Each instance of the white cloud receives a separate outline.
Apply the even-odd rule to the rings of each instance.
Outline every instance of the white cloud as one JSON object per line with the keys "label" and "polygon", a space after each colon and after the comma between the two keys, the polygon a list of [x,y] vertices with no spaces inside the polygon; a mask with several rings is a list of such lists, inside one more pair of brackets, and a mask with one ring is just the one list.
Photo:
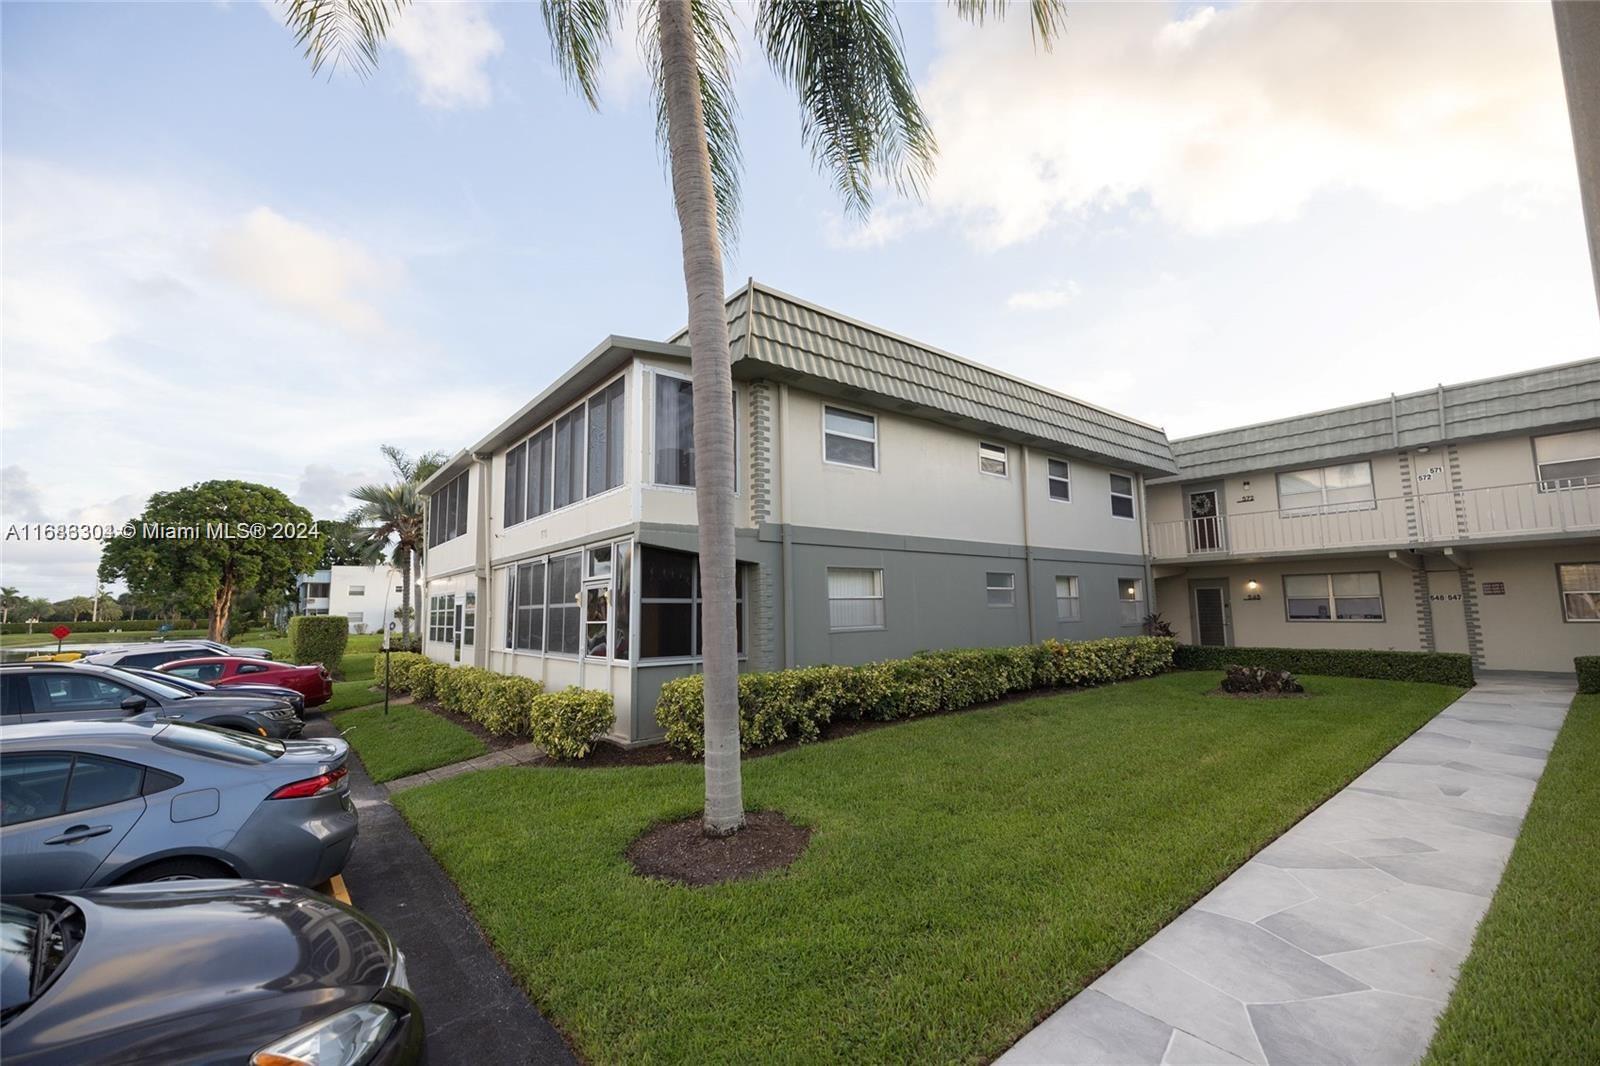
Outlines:
{"label": "white cloud", "polygon": [[330,236],[301,223],[293,222],[264,205],[248,212],[240,222],[216,234],[211,247],[213,262],[224,274],[286,308],[307,312],[356,333],[379,333],[384,327],[383,317],[374,306],[356,294],[389,285],[402,273],[398,265],[380,260],[355,242]]}
{"label": "white cloud", "polygon": [[925,213],[960,220],[974,239],[991,248],[1023,241],[1065,220],[1116,208],[1145,206],[1187,230],[1201,233],[1294,218],[1313,197],[1329,191],[1358,190],[1386,203],[1414,209],[1454,203],[1489,189],[1537,199],[1570,194],[1576,175],[1549,10],[1539,5],[1271,4],[1200,10],[1179,19],[1165,4],[1075,5],[1065,38],[1052,53],[1033,52],[1024,19],[974,28],[940,14],[941,51],[922,89],[942,148]]}
{"label": "white cloud", "polygon": [[342,470],[328,463],[313,463],[305,466],[298,487],[290,494],[295,501],[310,510],[315,517],[341,519],[351,510],[352,502],[348,497],[349,492],[360,485],[385,481],[390,476],[379,470]]}
{"label": "white cloud", "polygon": [[1063,283],[1057,283],[1041,288],[1016,292],[1009,296],[1006,302],[1007,309],[1027,311],[1041,311],[1058,309],[1075,299],[1080,293],[1080,288],[1077,283],[1069,280]]}
{"label": "white cloud", "polygon": [[458,2],[417,3],[405,9],[392,25],[388,39],[405,56],[423,105],[436,108],[483,107],[490,103],[494,94],[486,68],[489,61],[503,52],[504,40],[484,9],[476,3]]}

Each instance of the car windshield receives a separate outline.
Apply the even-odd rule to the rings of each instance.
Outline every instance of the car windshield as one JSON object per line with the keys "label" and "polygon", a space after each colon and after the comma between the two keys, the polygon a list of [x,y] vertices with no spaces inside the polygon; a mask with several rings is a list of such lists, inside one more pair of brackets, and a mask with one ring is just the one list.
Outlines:
{"label": "car windshield", "polygon": [[246,733],[197,724],[171,723],[155,736],[155,742],[164,746],[189,753],[232,762],[259,764],[272,762],[283,755],[286,749],[280,741],[251,735]]}

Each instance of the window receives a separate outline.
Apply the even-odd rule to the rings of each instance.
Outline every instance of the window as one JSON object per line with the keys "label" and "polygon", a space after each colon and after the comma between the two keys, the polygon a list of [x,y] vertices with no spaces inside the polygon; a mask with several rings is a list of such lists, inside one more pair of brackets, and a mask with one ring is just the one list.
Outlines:
{"label": "window", "polygon": [[588,461],[587,496],[593,496],[622,485],[625,442],[624,381],[619,379],[595,394],[588,401]]}
{"label": "window", "polygon": [[1297,574],[1284,576],[1284,593],[1288,620],[1312,621],[1382,621],[1384,617],[1380,577],[1376,571],[1332,574]]}
{"label": "window", "polygon": [[468,474],[464,471],[444,486],[433,493],[429,500],[427,546],[432,547],[466,534],[467,520]]}
{"label": "window", "polygon": [[353,585],[348,587],[348,595],[353,597],[356,596],[364,596],[364,586],[357,585]]}
{"label": "window", "polygon": [[584,473],[585,407],[581,404],[554,422],[554,472],[553,507],[558,509],[580,500],[584,497]]}
{"label": "window", "polygon": [[656,484],[689,487],[695,485],[694,460],[692,383],[684,379],[657,373],[655,379],[654,455],[654,479]]}
{"label": "window", "polygon": [[1280,514],[1314,514],[1375,508],[1375,502],[1370,462],[1363,462],[1281,472],[1276,475]]}
{"label": "window", "polygon": [[309,598],[326,598],[329,594],[329,583],[307,583],[305,586],[305,595]]}
{"label": "window", "polygon": [[1119,578],[1117,582],[1118,596],[1121,612],[1121,624],[1125,626],[1141,624],[1144,617],[1143,602],[1143,578]]}
{"label": "window", "polygon": [[574,552],[551,558],[548,562],[546,610],[546,633],[545,650],[547,654],[579,655],[581,637],[580,628],[581,552]]}
{"label": "window", "polygon": [[613,548],[613,583],[615,590],[612,613],[613,657],[618,660],[627,661],[630,656],[631,576],[631,542],[621,540]]}
{"label": "window", "polygon": [[0,760],[0,824],[13,825],[54,816],[63,810],[73,760],[70,755],[39,754],[8,756]]}
{"label": "window", "polygon": [[[641,545],[640,612],[640,659],[691,657],[699,655],[701,605],[697,560],[696,555]],[[744,651],[744,586],[742,570],[736,574],[736,627],[738,652]]]}
{"label": "window", "polygon": [[106,806],[138,797],[142,792],[143,768],[131,764],[84,755],[76,755],[67,793],[65,811],[69,813]]}
{"label": "window", "polygon": [[472,590],[464,593],[461,632],[461,643],[469,647],[475,643],[476,614],[476,594]]}
{"label": "window", "polygon": [[1048,495],[1051,500],[1070,501],[1070,467],[1068,461],[1053,459],[1048,459],[1047,472]]}
{"label": "window", "polygon": [[980,443],[979,450],[979,468],[982,473],[1003,477],[1008,476],[1008,452],[1005,446],[986,443]]}
{"label": "window", "polygon": [[885,625],[882,569],[829,567],[826,572],[831,631],[840,631],[882,629]]}
{"label": "window", "polygon": [[548,513],[552,508],[553,470],[553,427],[546,427],[527,440],[526,481],[523,497],[524,518],[532,518]]}
{"label": "window", "polygon": [[203,682],[209,682],[221,677],[225,668],[223,663],[202,663],[170,668],[169,672],[181,677]]}
{"label": "window", "polygon": [[259,665],[248,663],[242,663],[237,667],[236,674],[243,675],[257,673],[265,673],[269,669],[264,665]]}
{"label": "window", "polygon": [[453,644],[455,640],[455,595],[430,596],[428,640],[439,643]]}
{"label": "window", "polygon": [[612,545],[602,545],[587,550],[587,577],[594,578],[609,576],[612,568]]}
{"label": "window", "polygon": [[55,713],[117,709],[124,700],[140,694],[122,685],[103,680],[91,674],[60,672],[29,672],[28,677],[34,713]]}
{"label": "window", "polygon": [[508,600],[506,646],[518,650],[542,651],[544,644],[545,562],[539,561],[520,564],[508,571]]}
{"label": "window", "polygon": [[1065,622],[1075,622],[1081,620],[1081,607],[1079,587],[1079,580],[1077,576],[1062,575],[1055,578],[1055,591],[1058,621]]}
{"label": "window", "polygon": [[1121,518],[1132,519],[1135,515],[1132,476],[1112,473],[1110,477],[1110,502],[1112,515]]}
{"label": "window", "polygon": [[986,580],[987,605],[992,608],[1014,607],[1015,603],[1015,574],[1007,572],[987,572]]}
{"label": "window", "polygon": [[528,442],[524,441],[507,452],[505,463],[505,494],[503,524],[508,527],[522,521],[527,517],[526,496]]}
{"label": "window", "polygon": [[1540,492],[1569,488],[1600,485],[1600,429],[1592,429],[1535,438],[1534,445]]}
{"label": "window", "polygon": [[1557,571],[1564,618],[1570,622],[1600,622],[1600,562],[1558,564]]}
{"label": "window", "polygon": [[877,469],[876,437],[876,417],[825,405],[824,412],[824,458],[827,463],[870,469]]}

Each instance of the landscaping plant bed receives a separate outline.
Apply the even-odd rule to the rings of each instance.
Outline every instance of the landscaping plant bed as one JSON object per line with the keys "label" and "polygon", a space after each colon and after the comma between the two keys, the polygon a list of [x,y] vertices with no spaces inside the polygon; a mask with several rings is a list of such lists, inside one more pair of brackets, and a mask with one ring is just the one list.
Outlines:
{"label": "landscaping plant bed", "polygon": [[[506,736],[493,733],[466,715],[451,710],[434,701],[411,700],[408,705],[434,714],[463,728],[483,742],[492,752],[530,743],[527,736]],[[402,695],[391,696],[391,702],[407,698]]]}
{"label": "landscaping plant bed", "polygon": [[811,837],[811,828],[796,825],[776,810],[747,812],[745,827],[731,836],[713,837],[704,834],[701,815],[652,827],[628,846],[625,853],[638,875],[695,887],[747,879],[788,867],[802,855]]}
{"label": "landscaping plant bed", "polygon": [[1306,691],[1296,692],[1230,692],[1220,687],[1209,690],[1206,694],[1210,696],[1216,696],[1242,700],[1293,700],[1314,698],[1314,694]]}

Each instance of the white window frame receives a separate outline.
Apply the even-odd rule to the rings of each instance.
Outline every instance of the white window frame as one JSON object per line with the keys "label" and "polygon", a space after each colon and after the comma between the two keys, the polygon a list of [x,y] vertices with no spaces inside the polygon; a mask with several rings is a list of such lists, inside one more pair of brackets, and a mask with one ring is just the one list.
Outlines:
{"label": "white window frame", "polygon": [[[1082,621],[1081,604],[1081,581],[1078,575],[1068,575],[1060,574],[1055,576],[1055,593],[1057,609],[1057,621],[1063,623]],[[1062,595],[1063,582],[1067,582],[1068,595]]]}
{"label": "white window frame", "polygon": [[1569,562],[1557,564],[1557,588],[1560,599],[1564,621],[1577,624],[1600,624],[1600,618],[1591,618],[1573,617],[1568,608],[1568,595],[1589,595],[1600,596],[1600,587],[1591,589],[1577,588],[1570,589],[1565,586],[1563,578],[1563,570],[1567,567],[1593,567],[1600,568],[1600,560],[1589,562]]}
{"label": "white window frame", "polygon": [[[1280,517],[1297,517],[1371,510],[1376,509],[1376,485],[1371,460],[1360,460],[1352,463],[1331,463],[1315,467],[1300,467],[1274,472],[1274,485]],[[1326,471],[1341,466],[1366,466],[1371,495],[1366,500],[1329,503]],[[1281,478],[1287,474],[1304,474],[1315,471],[1318,475],[1322,503],[1308,506],[1284,506]]]}
{"label": "white window frame", "polygon": [[[1051,457],[1046,457],[1047,493],[1047,499],[1054,502],[1065,503],[1071,503],[1071,465],[1068,460]],[[1057,481],[1066,487],[1066,495],[1062,497],[1056,497],[1050,490]],[[1066,470],[1066,475],[1058,475],[1053,472],[1053,468],[1058,465]]]}
{"label": "white window frame", "polygon": [[[1380,624],[1387,621],[1387,609],[1383,589],[1382,575],[1380,571],[1345,571],[1341,572],[1299,572],[1282,574],[1281,582],[1285,622],[1319,624],[1327,623],[1356,624]],[[1378,579],[1378,601],[1381,614],[1380,618],[1339,618],[1338,598],[1334,592],[1333,581],[1334,577],[1371,574]],[[1308,578],[1324,578],[1326,583],[1329,618],[1292,617],[1289,612],[1289,602],[1288,579],[1293,577]]]}
{"label": "white window frame", "polygon": [[[847,469],[878,472],[881,460],[881,437],[879,420],[876,414],[835,403],[824,402],[821,411],[821,450],[822,460],[825,465]],[[871,443],[873,451],[873,462],[871,466],[841,462],[829,459],[827,453],[827,439],[829,435]],[[829,430],[827,424],[827,413],[830,409],[872,421],[873,433],[870,437],[848,432]]]}
{"label": "white window frame", "polygon": [[[1145,601],[1144,577],[1116,577],[1117,600],[1122,612],[1121,625],[1125,627],[1142,625],[1145,617],[1144,605]],[[1126,599],[1122,594],[1124,584],[1132,582],[1136,595]],[[1132,608],[1133,617],[1130,621],[1128,608]]]}
{"label": "white window frame", "polygon": [[[1014,609],[1016,605],[1016,572],[986,572],[986,605],[992,609]],[[1010,597],[1006,603],[993,603],[993,593],[1004,592]],[[1001,577],[1006,580],[1000,584],[993,583],[995,577]]]}
{"label": "white window frame", "polygon": [[[648,453],[649,475],[647,483],[652,489],[689,493],[693,493],[696,486],[662,482],[658,479],[656,436],[659,424],[656,402],[655,377],[662,377],[690,384],[692,393],[693,380],[691,376],[655,367],[648,367],[645,371],[645,384],[642,389],[648,397],[649,410]],[[739,442],[744,437],[739,420],[738,390],[736,386],[732,394],[732,408],[735,444],[734,451],[734,496],[741,495],[740,483],[741,463]]]}
{"label": "white window frame", "polygon": [[1576,462],[1587,462],[1600,460],[1600,453],[1546,462],[1541,461],[1539,455],[1539,441],[1577,434],[1586,431],[1575,431],[1570,434],[1547,434],[1533,437],[1531,441],[1534,455],[1537,491],[1541,493],[1562,491],[1577,488],[1600,486],[1600,475],[1578,475],[1570,477],[1544,477],[1544,466]]}
{"label": "white window frame", "polygon": [[352,597],[359,596],[364,596],[364,585],[351,585],[347,587],[347,595]]}
{"label": "white window frame", "polygon": [[[979,461],[979,472],[984,475],[1003,479],[1009,479],[1009,450],[1008,446],[980,440],[978,453]],[[984,468],[986,461],[991,463],[998,462],[1001,468],[998,472]],[[998,452],[998,457],[992,454]]]}
{"label": "white window frame", "polygon": [[[1112,517],[1119,520],[1132,521],[1138,521],[1137,487],[1137,479],[1133,473],[1119,471],[1108,471],[1108,487]],[[1114,500],[1125,497],[1129,502],[1129,508],[1132,513],[1128,515],[1116,514]],[[1118,492],[1112,479],[1121,476],[1129,481],[1129,491],[1125,493]]]}
{"label": "white window frame", "polygon": [[[886,605],[884,593],[884,573],[883,568],[846,566],[825,568],[826,591],[830,615],[829,632],[853,632],[880,631],[886,629]],[[873,624],[858,626],[837,626],[833,624],[832,613],[832,605],[836,602],[856,602],[859,601],[875,601],[877,605],[876,613],[878,621]],[[870,596],[854,597],[833,597],[832,592],[832,575],[837,571],[850,571],[873,574],[875,594]]]}
{"label": "white window frame", "polygon": [[[604,498],[627,488],[628,476],[626,453],[631,445],[631,418],[624,417],[623,438],[624,459],[622,479],[618,484],[591,496],[587,494],[589,424],[588,419],[588,405],[591,399],[622,381],[625,417],[630,408],[630,388],[627,382],[628,372],[624,370],[612,376],[534,428],[497,454],[500,461],[499,476],[490,480],[499,486],[502,528],[509,528],[549,516],[590,501]],[[532,438],[547,430],[550,432],[551,474],[550,508],[537,515],[527,516],[526,483],[529,463],[525,457],[523,473],[523,516],[511,522],[505,511],[508,502],[505,496],[506,467],[511,453],[529,444]],[[579,408],[584,409],[584,431],[582,435],[580,472],[581,490],[575,499],[558,507],[554,505],[555,455],[555,423]]]}

